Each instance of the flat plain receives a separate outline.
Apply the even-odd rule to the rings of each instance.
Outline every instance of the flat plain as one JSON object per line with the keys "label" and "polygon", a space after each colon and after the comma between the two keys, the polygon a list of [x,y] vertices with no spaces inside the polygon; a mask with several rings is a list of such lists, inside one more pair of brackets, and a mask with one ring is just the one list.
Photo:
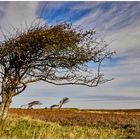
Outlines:
{"label": "flat plain", "polygon": [[0,138],[56,138],[54,139],[59,138],[59,139],[66,138],[70,139],[71,138],[106,138],[110,139],[117,138],[140,138],[140,110],[138,109],[124,110],[96,110],[88,109],[90,110],[84,109],[68,109],[64,108],[66,109],[52,109],[54,110],[48,109],[10,109],[9,111],[9,115],[6,121],[3,125],[0,126],[1,131],[0,132]]}

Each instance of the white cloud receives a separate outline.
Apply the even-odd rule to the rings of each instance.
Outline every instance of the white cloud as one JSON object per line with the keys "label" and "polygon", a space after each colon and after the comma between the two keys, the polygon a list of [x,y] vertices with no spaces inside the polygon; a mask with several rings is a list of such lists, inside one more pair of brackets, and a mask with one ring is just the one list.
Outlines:
{"label": "white cloud", "polygon": [[108,33],[108,36],[104,38],[108,42],[113,42],[110,45],[111,48],[116,50],[119,56],[120,55],[125,55],[123,56],[130,55],[134,55],[135,57],[139,56],[134,54],[139,53],[140,49],[140,38],[139,40],[140,32],[140,22],[136,22],[138,23],[133,25],[127,26],[127,27],[117,31],[113,33]]}
{"label": "white cloud", "polygon": [[6,4],[6,8],[4,10],[3,8],[4,16],[4,17],[0,22],[1,25],[12,25],[18,27],[16,26],[21,26],[21,24],[25,24],[26,21],[27,23],[27,24],[32,22],[37,16],[36,17],[36,12],[38,4],[38,2],[10,2]]}
{"label": "white cloud", "polygon": [[[0,27],[4,34],[9,35],[9,31],[12,34],[14,34],[14,28],[19,28],[20,30],[24,30],[31,26],[32,22],[33,24],[37,18],[37,10],[39,3],[40,2],[34,1],[35,2],[29,1],[20,1],[22,2],[15,1],[11,1],[11,2],[4,3],[6,2],[0,2],[0,12],[4,14],[3,15],[0,21]],[[0,40],[4,39],[3,38],[2,32],[0,32]],[[44,22],[44,20],[39,21],[42,22]]]}

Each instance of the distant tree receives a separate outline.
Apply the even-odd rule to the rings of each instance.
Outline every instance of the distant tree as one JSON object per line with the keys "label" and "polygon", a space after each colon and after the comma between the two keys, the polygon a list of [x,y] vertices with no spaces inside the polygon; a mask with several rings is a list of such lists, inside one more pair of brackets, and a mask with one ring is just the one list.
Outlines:
{"label": "distant tree", "polygon": [[51,109],[56,108],[54,107],[59,107],[59,105],[53,104],[55,105],[51,105],[50,108]]}
{"label": "distant tree", "polygon": [[61,100],[60,101],[58,104],[51,105],[50,107],[51,109],[56,107],[61,108],[63,104],[64,104],[70,101],[69,98],[65,97]]}
{"label": "distant tree", "polygon": [[[5,36],[5,40],[0,43],[0,73],[1,91],[0,95],[2,98],[2,102],[0,108],[0,120],[5,120],[9,108],[11,103],[14,96],[18,95],[24,91],[29,83],[40,81],[45,81],[45,82],[57,85],[67,85],[71,84],[88,86],[93,87],[111,80],[112,79],[104,79],[104,75],[100,72],[101,63],[105,60],[111,58],[114,52],[107,51],[107,45],[102,41],[97,41],[94,30],[85,31],[72,26],[73,25],[65,23],[52,26],[45,26],[36,25],[29,28],[23,31],[17,30],[16,32],[17,34],[9,38]],[[89,63],[94,67],[94,71],[89,67]]]}
{"label": "distant tree", "polygon": [[69,98],[65,97],[59,102],[58,107],[61,108],[62,106],[62,105],[70,101]]}
{"label": "distant tree", "polygon": [[33,101],[27,104],[21,105],[21,107],[26,106],[28,106],[28,109],[32,109],[33,107],[33,106],[37,105],[41,105],[43,104],[39,101]]}

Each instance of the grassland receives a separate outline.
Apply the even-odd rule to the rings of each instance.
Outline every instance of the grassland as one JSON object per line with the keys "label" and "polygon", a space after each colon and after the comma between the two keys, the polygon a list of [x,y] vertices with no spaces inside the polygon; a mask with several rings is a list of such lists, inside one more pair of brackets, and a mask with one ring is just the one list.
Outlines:
{"label": "grassland", "polygon": [[140,138],[140,111],[138,110],[112,110],[114,111],[106,110],[89,110],[67,109],[62,109],[60,110],[56,109],[52,110],[48,109],[10,109],[10,112],[7,120],[4,125],[5,126],[0,126],[1,131],[0,132],[0,138],[62,138],[117,138]]}

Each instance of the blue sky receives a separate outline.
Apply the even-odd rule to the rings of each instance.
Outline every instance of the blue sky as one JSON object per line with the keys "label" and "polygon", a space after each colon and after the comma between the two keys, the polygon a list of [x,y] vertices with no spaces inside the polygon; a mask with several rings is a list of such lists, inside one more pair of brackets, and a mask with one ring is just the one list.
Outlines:
{"label": "blue sky", "polygon": [[[96,2],[92,1],[88,2],[84,1],[80,1],[74,2],[75,1],[59,2],[61,1],[53,2],[39,2],[0,2],[0,26],[2,30],[6,33],[8,31],[13,32],[11,26],[19,27],[24,29],[26,26],[30,26],[33,20],[39,17],[41,22],[50,25],[65,21],[70,22],[75,26],[79,25],[84,29],[95,29],[98,36],[104,39],[109,46],[108,46],[110,50],[114,51],[114,49],[117,53],[112,60],[103,64],[102,70],[107,78],[116,78],[113,81],[106,83],[95,88],[91,88],[80,86],[57,86],[51,85],[47,83],[39,82],[34,84],[30,84],[26,90],[20,95],[14,98],[12,105],[14,107],[18,107],[22,104],[27,103],[33,100],[39,100],[43,102],[42,107],[46,106],[50,106],[51,104],[56,103],[63,97],[69,97],[71,101],[64,106],[66,107],[89,108],[140,108],[140,38],[140,2],[110,2],[100,1]],[[2,40],[2,33],[0,33],[0,40]]]}

